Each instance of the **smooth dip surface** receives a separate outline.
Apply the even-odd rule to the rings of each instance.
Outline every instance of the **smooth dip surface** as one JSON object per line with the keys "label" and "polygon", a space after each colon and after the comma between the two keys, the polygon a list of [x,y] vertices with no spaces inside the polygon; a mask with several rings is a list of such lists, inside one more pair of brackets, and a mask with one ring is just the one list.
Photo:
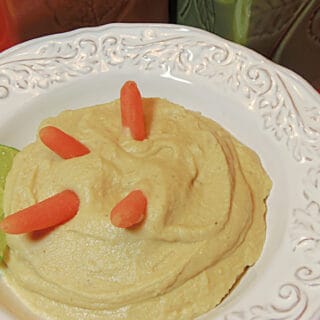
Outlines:
{"label": "smooth dip surface", "polygon": [[[45,147],[39,139],[28,146],[17,155],[7,180],[4,198],[4,210],[7,215],[40,201],[66,189],[74,190],[80,198],[80,209],[74,219],[54,229],[23,235],[7,235],[9,250],[4,270],[5,278],[26,303],[37,313],[47,315],[48,319],[71,320],[129,319],[133,320],[156,319],[192,319],[216,306],[227,294],[246,267],[251,265],[259,258],[265,239],[265,200],[271,188],[271,183],[255,153],[240,143],[213,121],[160,98],[143,99],[148,138],[142,142],[133,140],[130,135],[122,129],[119,100],[103,105],[64,112],[56,117],[45,120],[40,126],[53,125],[74,136],[92,151],[85,156],[64,160]],[[111,224],[109,216],[111,209],[133,189],[142,189],[148,200],[147,217],[142,224],[132,229],[119,229]]]}

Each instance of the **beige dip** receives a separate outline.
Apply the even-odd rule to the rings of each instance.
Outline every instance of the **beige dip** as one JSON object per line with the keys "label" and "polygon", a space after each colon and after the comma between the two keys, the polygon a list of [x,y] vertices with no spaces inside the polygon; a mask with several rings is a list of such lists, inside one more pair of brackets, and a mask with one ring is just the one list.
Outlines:
{"label": "beige dip", "polygon": [[[45,120],[41,126],[49,124],[56,126],[78,139],[91,150],[91,154],[64,161],[43,145],[39,139],[28,146],[17,155],[7,180],[4,198],[6,216],[66,189],[73,189],[80,197],[80,210],[75,218],[51,231],[18,236],[8,235],[9,254],[6,261],[5,278],[26,303],[37,313],[44,314],[50,319],[73,320],[128,319],[132,320],[157,319],[192,319],[216,306],[227,294],[247,266],[251,266],[259,258],[265,239],[265,200],[271,188],[271,183],[255,153],[241,144],[215,122],[167,101],[157,99],[144,99],[144,105],[148,136],[143,142],[135,141],[122,130],[119,101],[99,106],[64,112],[56,117]],[[131,230],[116,228],[110,223],[109,214],[114,205],[134,189],[142,189],[148,200],[147,217],[142,224]]]}

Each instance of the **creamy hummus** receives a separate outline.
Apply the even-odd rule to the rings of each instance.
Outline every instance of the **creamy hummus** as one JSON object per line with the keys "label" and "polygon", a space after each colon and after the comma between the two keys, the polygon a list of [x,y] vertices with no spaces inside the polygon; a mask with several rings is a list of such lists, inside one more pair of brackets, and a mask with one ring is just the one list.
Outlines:
{"label": "creamy hummus", "polygon": [[[251,265],[259,258],[265,239],[265,200],[271,187],[271,183],[255,153],[241,144],[215,122],[162,99],[143,99],[148,138],[142,142],[133,140],[122,128],[119,101],[93,107],[64,112],[56,117],[45,120],[40,126],[53,125],[74,136],[92,151],[84,156],[67,160],[63,160],[43,145],[39,139],[28,146],[17,155],[7,180],[4,197],[4,210],[7,215],[49,197],[66,189],[74,190],[80,198],[80,209],[75,218],[57,228],[31,234],[7,236],[9,251],[4,272],[7,281],[21,297],[36,313],[45,314],[49,319],[70,320],[128,319],[132,320],[157,319],[192,319],[216,306],[228,293],[246,267]],[[143,223],[131,230],[116,228],[110,223],[109,213],[118,202],[134,189],[142,189],[148,200],[147,217]]]}

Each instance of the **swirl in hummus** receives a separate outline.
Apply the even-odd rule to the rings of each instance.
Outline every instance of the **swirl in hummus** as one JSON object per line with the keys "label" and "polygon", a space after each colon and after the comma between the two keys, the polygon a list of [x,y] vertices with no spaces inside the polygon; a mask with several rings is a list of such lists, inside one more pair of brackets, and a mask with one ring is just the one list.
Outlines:
{"label": "swirl in hummus", "polygon": [[[63,160],[43,145],[39,139],[28,146],[17,155],[7,179],[4,197],[4,210],[7,215],[40,201],[66,189],[74,190],[80,198],[80,208],[76,217],[66,223],[43,234],[7,235],[9,252],[4,270],[6,280],[35,312],[46,315],[48,319],[87,320],[126,319],[130,320],[157,319],[192,319],[216,306],[228,293],[240,275],[259,258],[265,239],[265,200],[271,188],[271,183],[256,154],[240,143],[214,121],[159,98],[143,99],[148,138],[142,142],[133,140],[128,134],[124,134],[121,124],[119,100],[104,105],[63,112],[56,117],[45,120],[40,126],[53,125],[65,131],[86,145],[92,152],[82,157]],[[148,200],[147,217],[142,224],[129,230],[117,228],[110,223],[109,214],[115,204],[133,189],[142,189]]]}

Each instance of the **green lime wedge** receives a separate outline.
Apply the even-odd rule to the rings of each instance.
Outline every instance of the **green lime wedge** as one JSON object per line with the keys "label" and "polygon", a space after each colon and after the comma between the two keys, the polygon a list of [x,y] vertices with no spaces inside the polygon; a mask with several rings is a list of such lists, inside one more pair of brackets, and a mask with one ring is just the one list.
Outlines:
{"label": "green lime wedge", "polygon": [[[5,185],[5,181],[8,173],[11,168],[13,160],[15,156],[19,151],[17,149],[10,147],[2,145],[0,145],[0,222],[3,218],[4,213],[3,210],[3,194]],[[2,260],[4,252],[6,247],[6,242],[5,235],[0,229],[0,261]]]}

